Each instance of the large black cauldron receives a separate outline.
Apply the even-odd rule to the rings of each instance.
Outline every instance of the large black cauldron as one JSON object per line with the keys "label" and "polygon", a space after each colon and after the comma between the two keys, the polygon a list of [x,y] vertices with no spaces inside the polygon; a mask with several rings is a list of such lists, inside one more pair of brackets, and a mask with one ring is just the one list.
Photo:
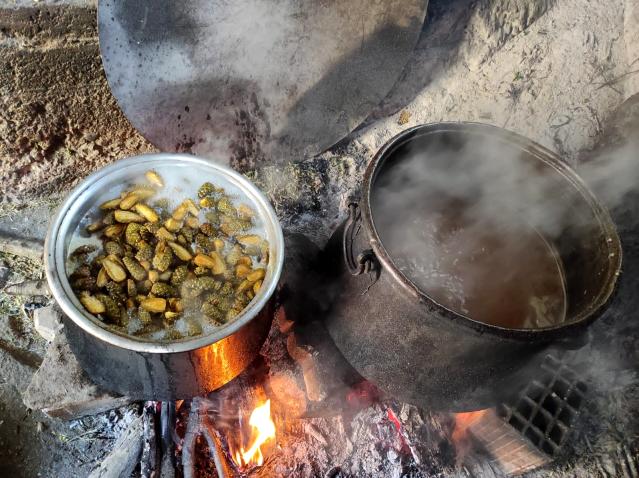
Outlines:
{"label": "large black cauldron", "polygon": [[[327,322],[327,328],[336,345],[357,371],[394,397],[431,409],[462,411],[488,407],[505,398],[510,391],[516,391],[518,382],[529,379],[523,371],[535,355],[551,346],[574,347],[585,327],[601,314],[612,295],[621,265],[621,246],[613,224],[608,214],[576,174],[552,152],[520,136],[492,126],[472,123],[444,123],[414,127],[398,135],[381,148],[367,168],[360,200],[349,205],[349,218],[336,234],[341,249],[337,257],[339,264],[337,292]],[[389,170],[419,150],[427,151],[436,143],[439,151],[447,149],[451,152],[451,174],[464,165],[455,160],[457,153],[473,142],[487,138],[505,145],[516,153],[518,160],[529,162],[533,170],[552,177],[552,193],[557,196],[549,213],[573,219],[558,230],[553,242],[565,273],[566,311],[565,320],[558,325],[534,329],[511,329],[480,322],[440,305],[399,270],[380,236],[371,202],[380,178]],[[424,154],[424,161],[428,163],[430,155]]]}

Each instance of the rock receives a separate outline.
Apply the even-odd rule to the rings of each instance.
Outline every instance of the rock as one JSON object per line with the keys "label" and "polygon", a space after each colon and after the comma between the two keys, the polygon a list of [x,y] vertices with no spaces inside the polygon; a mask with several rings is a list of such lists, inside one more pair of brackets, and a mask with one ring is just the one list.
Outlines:
{"label": "rock", "polygon": [[36,331],[47,341],[52,342],[54,339],[57,333],[62,327],[62,321],[61,323],[62,315],[56,305],[44,307],[34,310],[34,323]]}
{"label": "rock", "polygon": [[65,419],[70,419],[98,413],[123,406],[131,402],[131,398],[112,395],[96,386],[83,371],[72,352],[63,329],[55,337],[49,348],[42,364],[33,377],[23,396],[23,401],[28,408],[41,410],[50,416]]}

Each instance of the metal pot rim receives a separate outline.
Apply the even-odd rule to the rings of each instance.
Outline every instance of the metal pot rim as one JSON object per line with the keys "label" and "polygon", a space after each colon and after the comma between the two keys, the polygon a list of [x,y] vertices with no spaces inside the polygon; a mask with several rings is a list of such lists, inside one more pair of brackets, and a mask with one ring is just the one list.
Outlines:
{"label": "metal pot rim", "polygon": [[[400,132],[381,147],[367,167],[364,177],[361,211],[364,226],[370,233],[370,243],[376,257],[384,268],[402,288],[407,293],[415,299],[435,307],[443,317],[460,323],[481,333],[490,333],[504,337],[527,340],[557,337],[558,333],[590,323],[613,297],[621,270],[622,258],[621,243],[614,224],[608,212],[600,203],[576,172],[564,162],[553,152],[525,137],[499,127],[477,122],[442,122],[419,125]],[[483,134],[499,138],[524,149],[554,169],[560,176],[574,187],[589,204],[603,229],[611,239],[608,243],[609,250],[614,252],[613,264],[610,268],[607,288],[602,291],[594,302],[595,306],[571,321],[550,327],[535,329],[511,329],[481,322],[447,308],[431,298],[403,273],[397,267],[385,247],[376,229],[370,204],[371,192],[377,175],[387,158],[398,148],[410,140],[434,132],[453,132]]]}
{"label": "metal pot rim", "polygon": [[[242,175],[227,167],[210,160],[186,154],[174,153],[154,153],[134,156],[113,163],[93,173],[83,180],[69,195],[59,208],[49,228],[45,242],[44,262],[47,281],[55,299],[67,316],[86,332],[110,344],[133,351],[151,353],[173,353],[186,352],[207,346],[235,333],[254,318],[265,306],[276,289],[282,271],[284,256],[284,241],[281,226],[274,210],[262,192]],[[67,213],[96,182],[130,166],[148,163],[150,169],[157,160],[190,163],[210,169],[213,177],[217,174],[225,176],[240,186],[266,213],[262,218],[272,229],[271,247],[276,253],[271,255],[272,273],[269,280],[264,283],[255,301],[246,308],[241,315],[232,322],[209,334],[172,342],[150,342],[115,333],[99,325],[94,317],[74,303],[70,286],[65,270],[64,243],[69,227]]]}

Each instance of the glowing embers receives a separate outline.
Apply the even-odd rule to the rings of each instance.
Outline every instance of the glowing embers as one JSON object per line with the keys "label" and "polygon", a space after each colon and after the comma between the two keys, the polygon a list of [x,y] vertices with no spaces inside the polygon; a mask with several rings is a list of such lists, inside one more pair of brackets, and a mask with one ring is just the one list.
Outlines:
{"label": "glowing embers", "polygon": [[480,410],[468,412],[458,413],[454,415],[454,426],[451,438],[456,450],[456,460],[458,465],[462,463],[464,459],[471,449],[472,445],[472,442],[469,436],[470,427],[480,421],[490,410],[486,409],[484,410]]}
{"label": "glowing embers", "polygon": [[264,459],[261,447],[269,440],[274,440],[276,435],[275,425],[271,417],[270,406],[270,400],[267,400],[265,403],[255,408],[251,414],[249,420],[249,425],[254,429],[252,443],[249,448],[245,450],[244,447],[234,453],[235,462],[241,468],[249,468],[255,466],[260,466],[264,463]]}
{"label": "glowing embers", "polygon": [[482,410],[467,412],[459,413],[455,414],[455,426],[453,431],[452,438],[455,443],[462,439],[467,432],[468,427],[469,427],[480,419],[489,410]]}

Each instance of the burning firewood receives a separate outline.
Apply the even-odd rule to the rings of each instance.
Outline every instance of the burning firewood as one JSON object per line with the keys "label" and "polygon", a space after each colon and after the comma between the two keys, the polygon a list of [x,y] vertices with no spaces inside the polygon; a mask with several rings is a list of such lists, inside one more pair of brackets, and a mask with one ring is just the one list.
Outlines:
{"label": "burning firewood", "polygon": [[199,437],[203,438],[208,447],[209,455],[215,466],[215,470],[218,478],[232,478],[240,474],[239,468],[232,462],[228,448],[223,446],[219,431],[215,429],[213,421],[209,415],[212,403],[204,399],[196,398],[191,401],[187,427],[182,446],[182,465],[184,478],[193,478],[197,477],[196,456],[196,447]]}
{"label": "burning firewood", "polygon": [[200,410],[199,412],[201,401],[198,399],[194,399],[191,403],[191,407],[188,419],[187,427],[182,446],[182,461],[184,478],[193,478],[195,475],[195,450],[196,440],[201,430]]}
{"label": "burning firewood", "polygon": [[318,379],[315,362],[311,353],[304,348],[297,345],[295,334],[290,334],[287,339],[287,349],[291,357],[299,364],[302,369],[308,398],[313,401],[319,401],[325,398],[326,394],[322,389],[320,381]]}

